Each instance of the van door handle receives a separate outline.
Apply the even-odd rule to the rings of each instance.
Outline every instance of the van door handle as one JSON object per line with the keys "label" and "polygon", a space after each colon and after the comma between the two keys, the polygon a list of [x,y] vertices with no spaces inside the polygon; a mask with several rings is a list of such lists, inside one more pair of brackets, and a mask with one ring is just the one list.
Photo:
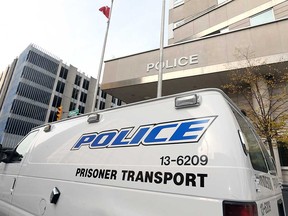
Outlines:
{"label": "van door handle", "polygon": [[11,196],[13,192],[15,187],[16,182],[16,178],[14,178],[12,186],[10,190],[10,191]]}

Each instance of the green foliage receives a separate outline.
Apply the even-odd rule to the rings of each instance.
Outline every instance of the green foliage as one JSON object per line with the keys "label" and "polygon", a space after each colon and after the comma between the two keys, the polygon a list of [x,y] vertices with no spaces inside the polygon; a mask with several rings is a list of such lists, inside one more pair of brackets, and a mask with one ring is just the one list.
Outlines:
{"label": "green foliage", "polygon": [[261,62],[251,56],[254,54],[248,51],[244,53],[238,50],[238,56],[245,65],[238,69],[235,69],[230,75],[230,82],[227,84],[222,86],[226,92],[240,96],[244,99],[244,106],[239,106],[246,111],[247,115],[253,122],[260,136],[265,137],[269,145],[271,152],[272,144],[272,140],[275,139],[278,141],[287,142],[288,140],[287,122],[288,118],[288,108],[287,85],[288,81],[287,68],[280,64],[275,65],[267,64],[265,62]]}

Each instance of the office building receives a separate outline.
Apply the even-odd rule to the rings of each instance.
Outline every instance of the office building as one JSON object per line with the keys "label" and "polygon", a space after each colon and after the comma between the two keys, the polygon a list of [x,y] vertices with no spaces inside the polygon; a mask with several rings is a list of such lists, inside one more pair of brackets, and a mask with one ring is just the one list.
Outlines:
{"label": "office building", "polygon": [[[74,114],[81,114],[91,112],[93,99],[96,83],[96,79],[89,77],[82,73],[74,66],[64,64],[62,60],[39,47],[35,45],[31,44],[11,64],[0,76],[0,140],[3,146],[8,147],[13,147],[34,127],[49,122],[56,121],[57,117],[57,111],[58,107],[62,106],[63,110],[62,118],[67,118],[70,111],[74,111]],[[98,102],[99,109],[103,109],[116,106],[121,105],[121,101],[103,91],[99,90],[97,100],[101,99],[99,104]]]}

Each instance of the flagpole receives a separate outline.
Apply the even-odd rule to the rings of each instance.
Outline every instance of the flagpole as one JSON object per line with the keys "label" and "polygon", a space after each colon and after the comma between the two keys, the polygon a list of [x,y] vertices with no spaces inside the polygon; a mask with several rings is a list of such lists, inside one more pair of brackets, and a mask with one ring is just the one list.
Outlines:
{"label": "flagpole", "polygon": [[161,24],[160,41],[160,49],[159,66],[158,78],[157,91],[157,98],[161,97],[162,95],[162,89],[163,69],[163,56],[164,38],[164,34],[165,16],[165,0],[163,0],[162,3],[162,11]]}
{"label": "flagpole", "polygon": [[[106,46],[108,34],[110,24],[110,20],[112,12],[113,2],[115,0],[111,0],[111,4],[109,16],[107,23],[106,31],[105,35],[104,40],[102,51],[100,62],[99,64],[98,75],[96,82],[96,85],[93,99],[91,112],[94,112],[95,110],[95,104],[96,106],[96,110],[100,109],[99,108],[100,103],[99,102],[101,98],[100,99],[100,95],[99,98],[98,102],[97,100],[97,95],[100,81],[104,58]],[[100,91],[99,92],[100,94]]]}

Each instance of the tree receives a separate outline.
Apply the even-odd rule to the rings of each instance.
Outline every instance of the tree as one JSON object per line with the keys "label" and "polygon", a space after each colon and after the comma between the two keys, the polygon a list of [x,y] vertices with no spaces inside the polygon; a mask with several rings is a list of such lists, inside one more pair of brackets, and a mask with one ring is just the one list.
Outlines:
{"label": "tree", "polygon": [[284,67],[280,62],[277,66],[252,58],[253,53],[248,49],[244,52],[238,50],[237,59],[240,59],[244,66],[231,72],[230,77],[230,82],[222,87],[230,94],[234,94],[242,97],[244,103],[238,105],[244,109],[247,115],[253,123],[257,131],[261,137],[266,139],[271,155],[275,159],[273,148],[273,141],[274,139],[278,141],[287,142],[288,140],[288,130],[287,126],[288,114],[288,103],[287,88],[286,86],[288,82],[287,67]]}

